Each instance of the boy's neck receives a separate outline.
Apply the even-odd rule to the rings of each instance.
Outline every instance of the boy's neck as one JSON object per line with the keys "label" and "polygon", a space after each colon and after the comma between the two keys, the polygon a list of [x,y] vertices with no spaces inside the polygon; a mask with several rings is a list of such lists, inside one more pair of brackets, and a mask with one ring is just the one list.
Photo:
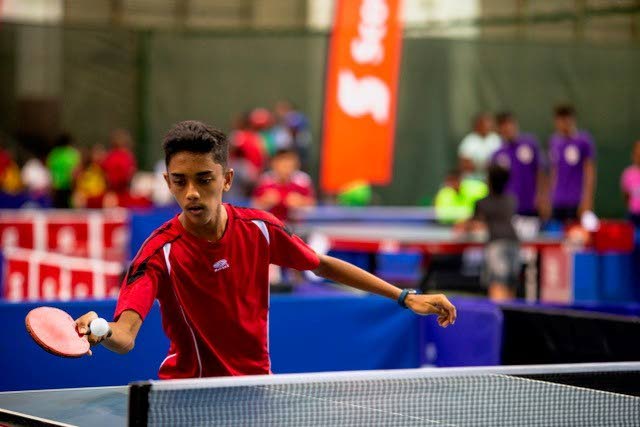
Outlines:
{"label": "boy's neck", "polygon": [[226,209],[223,204],[220,204],[214,215],[209,222],[200,226],[196,226],[192,224],[187,220],[183,212],[178,217],[185,230],[197,237],[204,239],[211,242],[215,242],[221,239],[227,227],[228,218],[228,214]]}

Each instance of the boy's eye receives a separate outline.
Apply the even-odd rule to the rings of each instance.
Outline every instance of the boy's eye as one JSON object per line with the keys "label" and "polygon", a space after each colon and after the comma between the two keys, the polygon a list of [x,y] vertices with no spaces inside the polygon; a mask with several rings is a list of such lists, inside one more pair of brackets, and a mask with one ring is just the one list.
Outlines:
{"label": "boy's eye", "polygon": [[173,181],[175,185],[182,186],[184,185],[184,181],[182,180],[175,180]]}
{"label": "boy's eye", "polygon": [[212,178],[204,178],[200,179],[200,181],[202,184],[210,184],[208,183],[212,182]]}

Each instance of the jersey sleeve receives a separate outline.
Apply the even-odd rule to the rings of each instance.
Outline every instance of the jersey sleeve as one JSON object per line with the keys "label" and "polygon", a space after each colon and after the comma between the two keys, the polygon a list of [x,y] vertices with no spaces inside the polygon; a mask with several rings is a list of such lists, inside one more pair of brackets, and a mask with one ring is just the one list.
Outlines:
{"label": "jersey sleeve", "polygon": [[270,236],[270,263],[303,271],[316,269],[320,263],[318,255],[299,237],[289,232],[285,227],[271,224],[269,228]]}
{"label": "jersey sleeve", "polygon": [[583,145],[583,157],[587,159],[595,159],[596,156],[595,143],[593,139],[590,134],[586,133],[585,134],[585,139],[587,143]]}
{"label": "jersey sleeve", "polygon": [[160,250],[149,257],[145,259],[134,259],[122,283],[114,315],[115,322],[123,312],[127,310],[132,310],[138,313],[144,321],[151,308],[157,295],[158,288],[161,282],[168,279],[166,267]]}
{"label": "jersey sleeve", "polygon": [[296,191],[300,194],[306,197],[313,198],[315,199],[315,193],[313,185],[313,181],[309,175],[303,172],[298,172],[295,177],[294,181],[296,185]]}
{"label": "jersey sleeve", "polygon": [[544,150],[542,150],[541,146],[538,140],[534,136],[533,141],[533,146],[535,155],[536,163],[536,169],[540,171],[548,171],[549,167],[549,162],[547,154]]}

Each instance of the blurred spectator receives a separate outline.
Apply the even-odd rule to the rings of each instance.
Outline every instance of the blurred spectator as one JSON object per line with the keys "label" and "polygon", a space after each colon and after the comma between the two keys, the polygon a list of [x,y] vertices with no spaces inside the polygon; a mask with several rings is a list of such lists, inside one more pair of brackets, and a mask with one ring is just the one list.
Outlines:
{"label": "blurred spectator", "polygon": [[34,199],[38,199],[46,196],[49,194],[51,187],[51,174],[41,159],[37,157],[31,157],[24,165],[21,171],[21,176],[22,182],[30,197]]}
{"label": "blurred spectator", "polygon": [[307,117],[301,112],[295,109],[295,107],[290,101],[284,100],[276,102],[275,109],[276,118],[279,124],[278,128],[275,130],[278,149],[293,149],[297,152],[301,162],[301,168],[308,171],[309,163],[309,152],[311,145],[311,135],[309,121]]}
{"label": "blurred spectator", "polygon": [[627,215],[629,220],[633,222],[636,227],[640,227],[640,139],[634,143],[632,154],[632,165],[631,165],[625,169],[621,177],[621,186],[627,208]]}
{"label": "blurred spectator", "polygon": [[1,190],[6,193],[11,194],[16,194],[22,191],[22,186],[20,170],[18,165],[13,161],[5,170],[1,178]]}
{"label": "blurred spectator", "polygon": [[13,163],[13,159],[11,153],[5,149],[5,142],[4,137],[0,134],[0,178],[1,180],[6,171],[11,165]]}
{"label": "blurred spectator", "polygon": [[472,219],[465,226],[467,230],[488,229],[489,239],[485,249],[485,270],[483,274],[483,281],[488,287],[489,298],[495,301],[503,301],[515,298],[519,282],[520,265],[518,237],[512,224],[512,220],[516,210],[516,199],[505,191],[509,178],[509,171],[495,164],[488,169],[489,196],[477,202]]}
{"label": "blurred spectator", "polygon": [[251,128],[261,136],[263,149],[267,156],[271,156],[280,148],[277,146],[274,123],[274,118],[271,112],[264,108],[257,108],[250,112],[249,119]]}
{"label": "blurred spectator", "polygon": [[166,173],[166,164],[164,159],[159,159],[154,166],[154,179],[153,190],[151,198],[155,206],[168,206],[176,203],[169,189],[163,175]]}
{"label": "blurred spectator", "polygon": [[105,175],[108,190],[117,193],[123,193],[128,192],[131,181],[137,169],[136,160],[130,148],[132,144],[132,139],[129,131],[118,129],[111,133],[110,140],[111,149],[107,153],[102,164]]}
{"label": "blurred spectator", "polygon": [[463,178],[461,171],[458,169],[452,169],[447,175],[444,183],[442,187],[435,196],[434,205],[436,214],[436,218],[440,223],[449,224],[456,223],[470,218],[473,212],[476,202],[486,196],[488,191],[485,183],[481,181],[471,178]]}
{"label": "blurred spectator", "polygon": [[80,162],[80,154],[77,149],[73,147],[73,141],[71,135],[67,133],[63,133],[58,138],[53,149],[52,149],[47,158],[47,166],[51,174],[52,180],[53,205],[57,208],[69,208],[71,201],[73,172]]}
{"label": "blurred spectator", "polygon": [[266,164],[267,158],[263,142],[261,137],[252,127],[249,113],[242,113],[234,120],[234,130],[230,135],[230,146],[236,151],[237,155],[251,162],[258,171],[262,172]]}
{"label": "blurred spectator", "polygon": [[558,105],[554,111],[554,123],[556,131],[551,137],[549,143],[549,156],[551,168],[552,204],[552,217],[559,221],[575,220],[584,213],[592,212],[596,169],[594,160],[595,156],[595,146],[591,136],[585,131],[579,130],[577,126],[574,108],[570,105]]}
{"label": "blurred spectator", "polygon": [[95,145],[91,148],[85,147],[82,151],[82,160],[80,165],[74,172],[74,189],[72,197],[74,207],[89,208],[99,208],[102,204],[102,198],[106,191],[107,187],[105,175],[101,165],[105,156],[105,151],[103,145]]}
{"label": "blurred spectator", "polygon": [[549,212],[545,208],[546,204],[542,195],[544,190],[544,177],[543,166],[538,142],[534,135],[520,133],[517,119],[509,112],[504,112],[497,115],[498,132],[502,140],[502,146],[492,155],[492,162],[509,171],[509,180],[505,190],[515,196],[517,203],[517,214],[524,216],[540,216],[547,217]]}
{"label": "blurred spectator", "polygon": [[22,185],[20,173],[20,169],[9,151],[5,150],[4,145],[5,144],[3,136],[0,134],[0,191],[9,194],[15,194],[21,191]]}
{"label": "blurred spectator", "polygon": [[293,150],[278,150],[271,160],[271,170],[262,175],[254,192],[252,201],[254,206],[260,209],[267,210],[283,221],[287,221],[289,209],[294,208],[315,205],[316,201],[311,178],[305,173],[300,170],[300,162],[297,153]]}
{"label": "blurred spectator", "polygon": [[484,180],[487,165],[494,152],[499,149],[501,144],[500,138],[494,131],[494,120],[491,114],[485,113],[479,113],[473,120],[473,130],[461,142],[458,149],[459,167],[464,175]]}
{"label": "blurred spectator", "polygon": [[113,208],[117,207],[128,208],[149,208],[153,206],[152,202],[148,197],[130,192],[129,191],[118,193],[108,191],[102,199],[102,208]]}
{"label": "blurred spectator", "polygon": [[232,185],[229,191],[224,195],[225,199],[233,203],[242,204],[246,202],[251,196],[258,180],[260,174],[255,165],[243,156],[241,150],[233,145],[230,149],[228,164],[229,168],[233,169],[234,173]]}
{"label": "blurred spectator", "polygon": [[457,169],[449,171],[442,186],[435,197],[434,204],[437,218],[440,223],[454,223],[469,218],[472,212],[472,207],[469,206],[466,199],[460,192],[461,172]]}
{"label": "blurred spectator", "polygon": [[373,197],[373,194],[371,186],[367,181],[361,180],[358,180],[351,182],[341,188],[337,195],[336,200],[339,206],[365,206],[370,205]]}
{"label": "blurred spectator", "polygon": [[138,171],[134,176],[131,183],[129,193],[119,194],[119,206],[130,208],[148,208],[153,206],[154,187],[156,182],[154,172]]}

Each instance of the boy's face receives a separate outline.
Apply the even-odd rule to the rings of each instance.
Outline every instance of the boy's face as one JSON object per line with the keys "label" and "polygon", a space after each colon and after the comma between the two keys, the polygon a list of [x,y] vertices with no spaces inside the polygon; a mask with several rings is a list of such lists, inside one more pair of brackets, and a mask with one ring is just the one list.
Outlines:
{"label": "boy's face", "polygon": [[494,130],[494,122],[492,116],[483,116],[477,120],[475,128],[477,133],[484,136],[490,133]]}
{"label": "boy's face", "polygon": [[177,153],[171,158],[164,176],[170,190],[184,213],[185,219],[196,228],[210,223],[214,219],[222,202],[222,194],[231,188],[233,173],[232,169],[225,170],[223,166],[215,162],[211,153],[194,153],[185,151]]}
{"label": "boy's face", "polygon": [[554,124],[557,132],[563,135],[570,135],[573,131],[575,127],[575,119],[570,116],[556,116],[554,119]]}
{"label": "boy's face", "polygon": [[453,188],[455,191],[459,191],[460,187],[460,177],[457,175],[448,175],[445,181],[445,186]]}
{"label": "boy's face", "polygon": [[498,132],[502,138],[508,141],[515,139],[517,136],[519,131],[517,122],[514,120],[506,120],[498,126]]}
{"label": "boy's face", "polygon": [[298,170],[300,166],[298,158],[295,154],[291,153],[285,153],[277,156],[273,158],[271,164],[271,168],[274,173],[278,179],[283,182],[289,181],[292,175]]}

